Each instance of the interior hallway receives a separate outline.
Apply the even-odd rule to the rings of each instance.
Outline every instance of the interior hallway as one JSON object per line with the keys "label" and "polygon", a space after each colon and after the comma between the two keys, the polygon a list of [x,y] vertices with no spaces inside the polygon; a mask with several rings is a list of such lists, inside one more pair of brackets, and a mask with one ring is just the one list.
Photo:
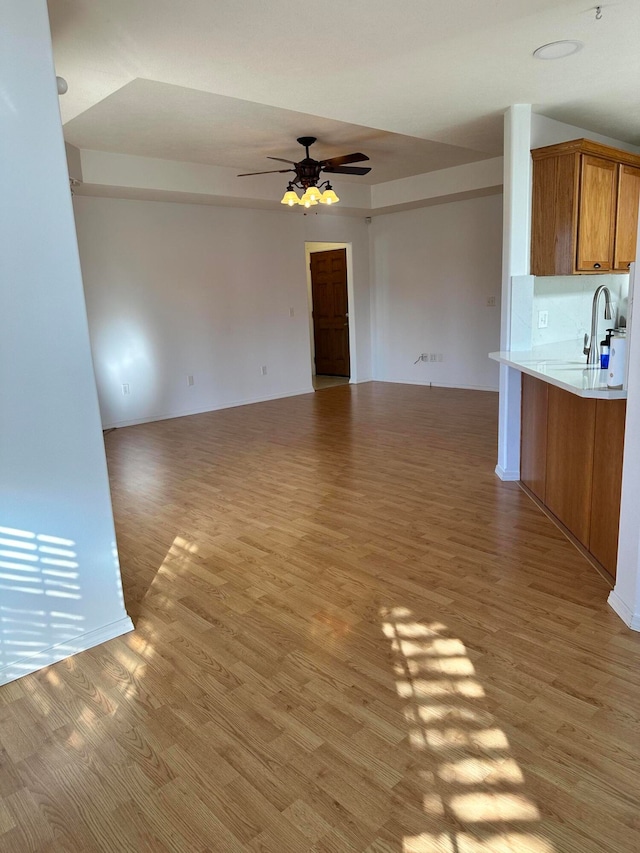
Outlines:
{"label": "interior hallway", "polygon": [[137,631],[0,688],[0,847],[5,853],[89,851],[232,851],[412,853],[630,853],[637,850],[639,805],[640,639],[606,605],[607,584],[516,485],[495,478],[497,394],[370,383],[113,431],[106,439],[126,603]]}
{"label": "interior hallway", "polygon": [[332,388],[341,385],[348,385],[350,381],[349,377],[343,376],[313,375],[312,379],[314,390],[323,390],[327,388]]}

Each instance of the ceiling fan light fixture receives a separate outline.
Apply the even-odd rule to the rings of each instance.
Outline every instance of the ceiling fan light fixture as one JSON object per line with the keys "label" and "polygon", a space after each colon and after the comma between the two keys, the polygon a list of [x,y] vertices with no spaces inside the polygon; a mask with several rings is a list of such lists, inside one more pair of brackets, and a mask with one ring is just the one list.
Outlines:
{"label": "ceiling fan light fixture", "polygon": [[[322,203],[328,205],[337,204],[340,200],[329,182],[322,179],[322,172],[326,172],[361,176],[367,174],[371,171],[370,167],[353,166],[349,165],[369,160],[368,156],[360,152],[343,155],[317,161],[309,155],[309,147],[317,141],[315,137],[300,137],[296,140],[304,147],[306,156],[299,162],[269,155],[268,159],[288,164],[290,168],[238,174],[238,177],[280,173],[295,173],[295,177],[289,180],[286,191],[280,203],[292,207],[299,204],[306,208]],[[297,189],[303,195],[298,198]]]}
{"label": "ceiling fan light fixture", "polygon": [[329,183],[318,202],[329,205],[334,204],[339,202],[339,198],[333,189]]}

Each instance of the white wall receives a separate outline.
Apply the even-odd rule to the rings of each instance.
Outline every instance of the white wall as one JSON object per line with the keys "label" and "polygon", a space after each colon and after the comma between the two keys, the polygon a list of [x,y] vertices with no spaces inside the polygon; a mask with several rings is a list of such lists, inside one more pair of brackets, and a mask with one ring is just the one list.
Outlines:
{"label": "white wall", "polygon": [[0,76],[3,96],[1,141],[3,172],[0,230],[0,472],[0,684],[132,629],[123,605],[103,441],[93,372],[45,0],[5,0],[0,31]]}
{"label": "white wall", "polygon": [[499,191],[503,178],[503,159],[499,157],[404,178],[373,185],[371,189],[371,206],[373,210],[381,210],[385,208],[399,209],[403,206],[414,206],[427,200],[432,203],[438,199],[445,199],[449,196],[460,197],[471,194],[484,195]]}
{"label": "white wall", "polygon": [[[501,267],[502,195],[493,195],[375,217],[372,223],[375,302],[374,378],[386,381],[498,390],[498,365],[487,358],[489,352],[499,348]],[[443,353],[442,363],[414,362],[422,352]],[[495,297],[496,307],[487,307],[488,297]]]}
{"label": "white wall", "polygon": [[[315,217],[306,217],[299,211],[272,211],[76,196],[75,211],[96,375],[104,426],[116,426],[203,411],[312,391],[305,265],[305,236],[328,229]],[[345,241],[354,242],[354,276],[357,280],[356,299],[363,300],[363,371],[370,371],[368,364],[368,250],[366,224],[358,219],[331,216],[331,229]],[[129,385],[129,396],[122,395],[122,384]],[[186,384],[189,374],[194,378],[194,386]]]}
{"label": "white wall", "polygon": [[533,149],[577,139],[584,138],[633,153],[640,154],[640,147],[629,144],[604,135],[599,134],[534,113],[531,114],[531,129],[530,148]]}

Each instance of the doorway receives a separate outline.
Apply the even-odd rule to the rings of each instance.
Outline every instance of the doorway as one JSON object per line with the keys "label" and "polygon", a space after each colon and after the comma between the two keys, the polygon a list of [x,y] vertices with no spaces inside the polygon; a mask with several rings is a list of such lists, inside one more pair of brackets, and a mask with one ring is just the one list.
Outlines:
{"label": "doorway", "polygon": [[351,375],[350,333],[347,248],[344,244],[332,249],[326,244],[316,250],[308,245],[309,259],[312,347],[314,388],[318,389],[348,383]]}

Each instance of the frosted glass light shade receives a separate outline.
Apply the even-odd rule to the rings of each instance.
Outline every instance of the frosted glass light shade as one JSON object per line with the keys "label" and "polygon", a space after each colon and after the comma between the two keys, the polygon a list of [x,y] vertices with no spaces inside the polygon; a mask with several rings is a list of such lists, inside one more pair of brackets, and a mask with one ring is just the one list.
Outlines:
{"label": "frosted glass light shade", "polygon": [[285,204],[289,206],[293,206],[300,203],[300,200],[295,191],[289,189],[284,195],[281,201],[281,204]]}
{"label": "frosted glass light shade", "polygon": [[319,201],[324,204],[334,204],[339,202],[339,198],[333,189],[329,188],[323,193]]}
{"label": "frosted glass light shade", "polygon": [[307,189],[305,194],[313,201],[319,201],[322,196],[321,191],[316,186],[312,186]]}

